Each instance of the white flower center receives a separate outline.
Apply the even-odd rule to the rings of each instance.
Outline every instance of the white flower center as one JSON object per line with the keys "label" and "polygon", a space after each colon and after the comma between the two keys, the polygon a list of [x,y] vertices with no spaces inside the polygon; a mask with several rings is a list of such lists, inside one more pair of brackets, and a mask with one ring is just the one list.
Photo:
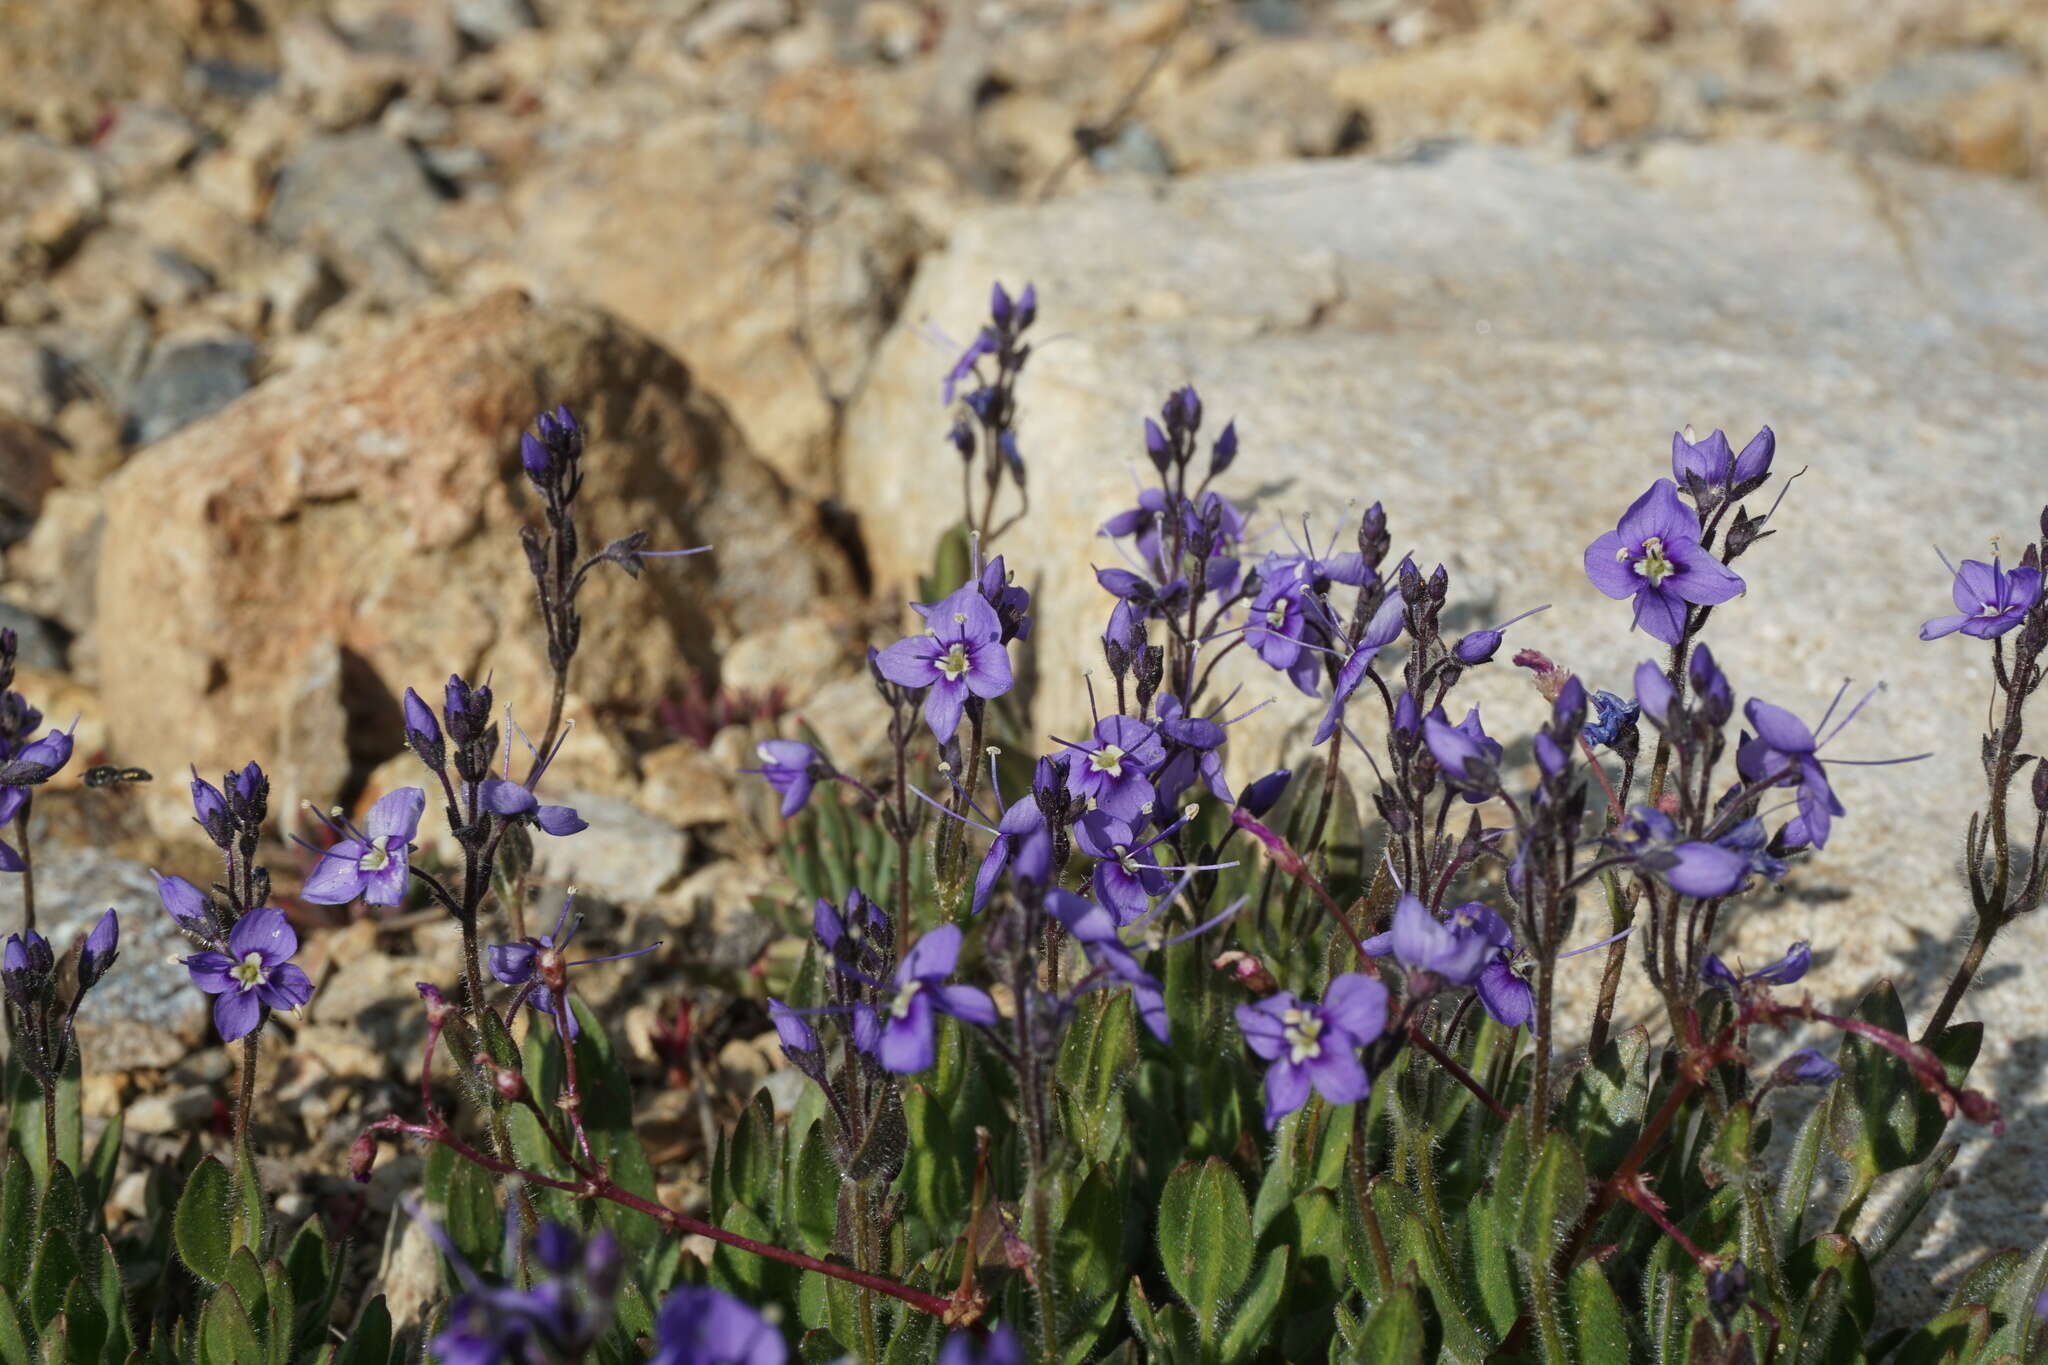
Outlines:
{"label": "white flower center", "polygon": [[1265,614],[1266,623],[1269,629],[1277,631],[1283,628],[1286,624],[1288,603],[1285,599],[1280,599],[1271,606]]}
{"label": "white flower center", "polygon": [[891,1006],[891,1016],[899,1020],[907,1017],[913,1000],[923,987],[923,982],[913,980],[903,987]]}
{"label": "white flower center", "polygon": [[246,990],[252,990],[264,984],[266,980],[266,972],[260,953],[250,952],[230,970],[230,975]]}
{"label": "white flower center", "polygon": [[956,642],[937,663],[938,670],[950,681],[957,681],[969,670],[970,662],[966,646]]}
{"label": "white flower center", "polygon": [[1641,544],[1642,555],[1632,563],[1634,572],[1646,578],[1653,587],[1660,586],[1664,579],[1679,571],[1677,566],[1666,557],[1663,543],[1660,537],[1648,537]]}
{"label": "white flower center", "polygon": [[368,850],[359,861],[359,867],[366,871],[379,871],[385,869],[392,860],[392,853],[388,846],[390,836],[380,836],[372,841]]}
{"label": "white flower center", "polygon": [[1283,1038],[1289,1048],[1289,1060],[1297,1064],[1320,1057],[1322,1049],[1319,1039],[1323,1028],[1322,1020],[1311,1010],[1289,1009],[1282,1014]]}
{"label": "white flower center", "polygon": [[1127,754],[1118,745],[1107,744],[1090,755],[1089,764],[1094,771],[1116,778],[1121,776],[1122,763]]}

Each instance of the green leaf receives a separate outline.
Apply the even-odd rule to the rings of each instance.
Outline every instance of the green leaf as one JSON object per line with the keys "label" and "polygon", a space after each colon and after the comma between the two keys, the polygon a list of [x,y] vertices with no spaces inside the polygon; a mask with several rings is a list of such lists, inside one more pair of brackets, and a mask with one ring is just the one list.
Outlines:
{"label": "green leaf", "polygon": [[1575,1226],[1589,1199],[1586,1171],[1575,1145],[1564,1135],[1554,1131],[1547,1136],[1541,1155],[1531,1169],[1523,1196],[1518,1239],[1521,1251],[1534,1266],[1551,1266],[1566,1234]]}
{"label": "green leaf", "polygon": [[1121,1091],[1138,1057],[1137,1025],[1130,991],[1095,992],[1084,998],[1062,1039],[1055,1072],[1059,1090],[1061,1127],[1087,1162],[1110,1161],[1123,1134],[1125,1119]]}
{"label": "green leaf", "polygon": [[1558,1126],[1576,1137],[1588,1172],[1603,1179],[1617,1169],[1636,1139],[1645,1120],[1650,1096],[1652,1049],[1646,1029],[1639,1025],[1611,1039],[1597,1056],[1574,1079],[1557,1116]]}
{"label": "green leaf", "polygon": [[1636,1358],[1623,1307],[1601,1267],[1589,1258],[1573,1268],[1568,1281],[1568,1293],[1572,1307],[1578,1348],[1584,1365],[1628,1365]]}
{"label": "green leaf", "polygon": [[[424,1188],[431,1211],[455,1247],[472,1268],[486,1269],[498,1263],[505,1243],[505,1222],[498,1205],[494,1182],[483,1169],[457,1156],[452,1149],[437,1143],[429,1146],[423,1178]],[[448,1272],[454,1284],[452,1266]]]}
{"label": "green leaf", "polygon": [[294,1300],[299,1306],[294,1338],[301,1351],[310,1349],[322,1339],[340,1287],[340,1267],[329,1253],[321,1219],[314,1217],[304,1222],[291,1241],[284,1263]]}
{"label": "green leaf", "polygon": [[825,1122],[816,1122],[809,1127],[803,1138],[795,1164],[793,1184],[795,1225],[798,1233],[812,1255],[823,1255],[830,1250],[838,1212],[838,1204],[842,1181],[832,1160]]}
{"label": "green leaf", "polygon": [[1989,1340],[1991,1329],[1990,1309],[1981,1304],[1967,1304],[1938,1315],[1905,1339],[1889,1359],[1889,1365],[1956,1365],[1977,1358]]}
{"label": "green leaf", "polygon": [[1168,1179],[1160,1205],[1158,1231],[1161,1255],[1168,1282],[1194,1315],[1204,1343],[1214,1341],[1224,1315],[1249,1275],[1253,1244],[1249,1204],[1234,1172],[1221,1158],[1211,1157],[1201,1165],[1183,1165]]}
{"label": "green leaf", "polygon": [[29,1325],[39,1333],[46,1332],[50,1324],[63,1310],[66,1295],[82,1273],[79,1259],[68,1240],[51,1236],[41,1242],[30,1270],[25,1299]]}
{"label": "green leaf", "polygon": [[225,1167],[209,1155],[194,1168],[179,1199],[173,1219],[174,1238],[180,1258],[194,1275],[210,1284],[218,1284],[225,1278],[230,1255],[235,1245],[232,1204],[232,1178]]}
{"label": "green leaf", "polygon": [[17,1292],[26,1282],[27,1269],[35,1244],[36,1182],[20,1149],[10,1144],[0,1176],[0,1285]]}
{"label": "green leaf", "polygon": [[1248,1362],[1267,1343],[1282,1300],[1289,1264],[1289,1253],[1287,1247],[1280,1247],[1269,1253],[1257,1276],[1236,1309],[1222,1343],[1221,1356],[1226,1363]]}
{"label": "green leaf", "polygon": [[104,1126],[81,1175],[83,1205],[98,1225],[99,1213],[113,1190],[124,1132],[124,1117],[118,1111]]}
{"label": "green leaf", "polygon": [[[44,1103],[40,1087],[11,1056],[5,1065],[10,1101],[9,1132],[28,1159],[30,1172],[39,1185],[45,1180],[48,1168],[43,1115]],[[58,1141],[57,1159],[74,1171],[81,1169],[83,1124],[79,1058],[75,1047],[56,1086],[57,1135]]]}
{"label": "green leaf", "polygon": [[120,1264],[111,1242],[104,1234],[97,1239],[99,1254],[96,1293],[97,1303],[106,1323],[106,1344],[102,1355],[109,1360],[123,1360],[134,1345]]}
{"label": "green leaf", "polygon": [[69,1359],[73,1361],[92,1361],[98,1359],[107,1342],[108,1323],[90,1288],[82,1277],[72,1281],[64,1297],[60,1321],[69,1339]]}
{"label": "green leaf", "polygon": [[198,1333],[199,1354],[198,1365],[255,1365],[266,1357],[249,1313],[235,1289],[223,1282],[200,1313]]}
{"label": "green leaf", "polygon": [[2022,1359],[2039,1359],[2041,1324],[2033,1306],[2048,1289],[2048,1243],[2042,1243],[2017,1266],[1999,1288],[1990,1304],[1999,1325],[1986,1346],[1987,1354],[1995,1358],[2002,1355]]}
{"label": "green leaf", "polygon": [[[619,1187],[650,1202],[657,1202],[652,1168],[634,1124],[630,1080],[602,1022],[580,997],[572,997],[571,1006],[581,1027],[575,1044],[583,1122],[594,1152]],[[649,1215],[608,1200],[598,1204],[598,1218],[630,1251],[642,1250],[663,1236],[660,1225]]]}
{"label": "green leaf", "polygon": [[1365,1320],[1357,1344],[1347,1358],[1356,1365],[1418,1365],[1425,1360],[1428,1344],[1424,1319],[1414,1290],[1402,1289],[1374,1306]]}
{"label": "green leaf", "polygon": [[246,1138],[237,1144],[235,1177],[231,1204],[232,1233],[236,1245],[247,1248],[259,1256],[265,1253],[268,1212],[267,1203],[254,1159],[252,1144]]}
{"label": "green leaf", "polygon": [[1102,1297],[1117,1292],[1126,1278],[1124,1251],[1124,1200],[1107,1167],[1099,1164],[1083,1179],[1057,1235],[1056,1250],[1062,1285],[1066,1292],[1092,1305]]}
{"label": "green leaf", "polygon": [[383,1295],[378,1294],[363,1307],[352,1330],[342,1345],[334,1365],[392,1365],[392,1321]]}
{"label": "green leaf", "polygon": [[0,1287],[0,1365],[31,1365],[33,1353],[13,1296],[4,1287]]}

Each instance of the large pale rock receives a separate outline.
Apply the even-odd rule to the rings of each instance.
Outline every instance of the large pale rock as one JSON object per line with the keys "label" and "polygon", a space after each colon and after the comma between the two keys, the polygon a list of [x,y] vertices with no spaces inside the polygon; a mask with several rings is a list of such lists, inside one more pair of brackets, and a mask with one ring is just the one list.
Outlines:
{"label": "large pale rock", "polygon": [[[408,684],[432,695],[449,672],[493,673],[499,696],[535,727],[548,704],[544,647],[516,529],[539,514],[517,462],[517,434],[541,407],[566,401],[590,430],[581,514],[588,549],[644,527],[659,549],[713,543],[713,555],[653,562],[638,583],[610,569],[591,575],[574,689],[596,709],[639,708],[753,622],[782,618],[848,578],[845,562],[669,353],[595,309],[544,309],[511,292],[428,317],[314,367],[289,373],[139,455],[108,486],[98,588],[98,630],[115,754],[164,774],[292,753],[295,766],[329,784],[306,797],[332,801],[338,777],[364,772],[400,748],[397,699]],[[151,789],[168,830],[183,823],[174,782]],[[345,725],[295,712],[348,704]]]}
{"label": "large pale rock", "polygon": [[[800,321],[835,393],[852,393],[861,381],[915,257],[916,233],[905,215],[881,197],[805,159],[784,139],[737,115],[713,114],[666,122],[597,146],[569,148],[523,180],[510,199],[520,225],[510,262],[550,295],[567,292],[605,306],[689,358],[704,383],[724,398],[751,445],[791,483],[820,494],[835,490],[828,462],[834,415],[792,333]],[[812,216],[819,226],[806,252],[786,215],[792,211]]]}
{"label": "large pale rock", "polygon": [[[1548,601],[1554,608],[1510,634],[1617,691],[1655,647],[1583,579],[1581,549],[1662,473],[1673,426],[1775,427],[1782,472],[1808,467],[1776,519],[1783,532],[1742,561],[1748,596],[1715,614],[1713,641],[1739,687],[1816,717],[1844,677],[1890,684],[1837,745],[1844,758],[1933,752],[1912,769],[1840,769],[1848,820],[1788,894],[1738,927],[1735,950],[1760,963],[1801,937],[1830,957],[1812,981],[1823,998],[1846,1003],[1878,976],[1891,974],[1922,1019],[1958,957],[1964,902],[1951,865],[1966,814],[1983,796],[1975,756],[1989,669],[1981,648],[1916,640],[1919,620],[1948,609],[1947,579],[1928,544],[1974,554],[2033,534],[2048,482],[2036,429],[2048,392],[2048,215],[2024,189],[1943,171],[1758,145],[1657,148],[1631,168],[1468,149],[1426,163],[1299,165],[993,213],[961,223],[946,251],[927,260],[849,426],[845,469],[880,583],[902,589],[927,562],[932,530],[960,516],[937,392],[945,363],[921,335],[926,322],[967,336],[993,278],[1038,284],[1045,339],[1020,390],[1032,516],[998,546],[1037,595],[1038,731],[1067,734],[1088,712],[1081,671],[1100,667],[1097,637],[1109,606],[1087,567],[1117,559],[1092,530],[1130,500],[1141,418],[1176,383],[1198,382],[1215,426],[1234,413],[1245,452],[1223,484],[1272,527],[1307,514],[1317,538],[1348,537],[1364,504],[1384,500],[1398,549],[1449,567],[1460,630]],[[1966,1128],[1965,1177],[1906,1280],[1999,1241],[2036,1242],[2048,1183],[2036,1041],[2048,1019],[2032,968],[2048,950],[2048,919],[2011,928],[1968,1011],[1995,1021],[1978,1076],[2019,1119],[2003,1144]],[[1313,709],[1274,676],[1231,658],[1220,672],[1279,703],[1240,728],[1239,776],[1306,742]],[[1543,713],[1524,676],[1503,662],[1471,680],[1496,731],[1525,735]]]}

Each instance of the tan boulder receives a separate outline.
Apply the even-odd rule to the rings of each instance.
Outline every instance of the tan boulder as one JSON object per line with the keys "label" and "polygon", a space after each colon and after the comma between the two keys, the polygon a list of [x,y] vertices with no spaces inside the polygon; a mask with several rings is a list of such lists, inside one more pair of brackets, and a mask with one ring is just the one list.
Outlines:
{"label": "tan boulder", "polygon": [[[724,398],[752,447],[792,484],[815,494],[834,492],[829,460],[834,415],[792,333],[799,321],[798,289],[808,297],[802,316],[816,357],[837,393],[850,394],[861,380],[914,260],[917,234],[905,215],[879,196],[806,160],[794,145],[745,118],[718,113],[674,120],[603,145],[575,148],[532,172],[511,195],[521,227],[510,259],[544,292],[580,296],[604,306],[688,357],[704,382]],[[784,212],[800,206],[819,224],[806,253]]]}
{"label": "tan boulder", "polygon": [[[263,385],[237,403],[139,454],[109,485],[97,597],[104,691],[117,757],[166,773],[278,757],[281,747],[319,787],[302,793],[323,803],[400,748],[398,698],[409,684],[431,693],[450,671],[493,675],[498,694],[532,728],[544,723],[548,689],[543,641],[516,529],[540,512],[517,464],[517,435],[543,405],[570,404],[590,431],[581,512],[587,550],[644,527],[659,549],[713,543],[714,554],[653,564],[637,583],[612,570],[594,574],[582,596],[583,631],[573,687],[597,711],[637,711],[747,626],[787,615],[849,579],[844,557],[758,460],[677,359],[605,314],[585,307],[545,308],[507,291],[457,310],[434,313]],[[175,784],[163,784],[156,815],[183,824]],[[345,721],[296,714],[307,707],[346,709]]]}

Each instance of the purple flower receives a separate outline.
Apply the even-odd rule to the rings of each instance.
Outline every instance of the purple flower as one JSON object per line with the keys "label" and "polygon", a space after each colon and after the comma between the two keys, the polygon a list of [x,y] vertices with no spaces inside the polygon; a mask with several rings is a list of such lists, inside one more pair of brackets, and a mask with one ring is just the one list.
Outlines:
{"label": "purple flower", "polygon": [[1953,576],[1952,599],[1960,614],[1927,620],[1920,629],[1920,638],[1926,642],[1958,632],[1987,640],[2003,635],[2017,625],[2042,597],[2042,571],[2037,567],[2021,566],[2007,572],[1996,555],[1991,563],[1965,559],[1959,567],[1948,565]]}
{"label": "purple flower", "polygon": [[566,1018],[567,1033],[572,1040],[580,1034],[580,1025],[572,1009],[558,1008],[557,996],[549,983],[552,979],[566,987],[569,968],[634,958],[654,951],[661,946],[660,940],[635,950],[567,962],[563,955],[582,923],[580,915],[571,920],[574,894],[565,897],[556,925],[550,934],[487,947],[486,957],[490,973],[502,983],[522,988],[513,1001],[514,1009],[522,999],[561,1028]]}
{"label": "purple flower", "polygon": [[1320,670],[1316,653],[1308,647],[1319,607],[1313,596],[1312,583],[1301,564],[1270,555],[1261,570],[1260,588],[1251,605],[1245,639],[1264,662],[1290,678],[1308,696],[1316,696]]}
{"label": "purple flower", "polygon": [[1429,973],[1452,985],[1467,986],[1477,984],[1483,970],[1495,961],[1503,951],[1512,947],[1514,937],[1503,919],[1483,903],[1469,902],[1456,907],[1446,919],[1439,919],[1417,896],[1403,895],[1397,904],[1389,931],[1364,941],[1369,956],[1392,954],[1412,971]]}
{"label": "purple flower", "polygon": [[998,348],[996,337],[990,329],[983,328],[949,370],[942,385],[943,402],[949,406],[953,403],[957,387],[973,374],[977,363],[982,356],[995,354]]}
{"label": "purple flower", "polygon": [[902,639],[875,656],[876,667],[887,680],[908,688],[927,691],[923,715],[936,738],[943,743],[955,734],[968,696],[989,699],[1007,693],[1012,683],[1010,662],[1001,641],[1001,623],[997,613],[982,596],[978,584],[968,584],[935,605],[921,609],[930,633]]}
{"label": "purple flower", "polygon": [[1119,917],[1103,906],[1066,890],[1056,889],[1047,893],[1046,908],[1084,949],[1091,963],[1131,989],[1134,1004],[1145,1027],[1162,1043],[1169,1041],[1169,1022],[1163,989],[1159,981],[1144,969],[1121,935]]}
{"label": "purple flower", "polygon": [[936,1015],[941,1012],[981,1026],[994,1026],[999,1020],[993,1000],[978,987],[947,984],[946,979],[955,969],[963,934],[957,925],[945,925],[924,934],[905,956],[894,976],[894,994],[874,1047],[874,1056],[884,1069],[899,1074],[913,1074],[930,1068],[936,1059]]}
{"label": "purple flower", "polygon": [[368,905],[393,906],[402,904],[409,886],[409,852],[425,803],[425,793],[417,787],[395,789],[378,800],[366,816],[360,837],[345,837],[326,850],[301,891],[301,898],[317,904],[345,904],[360,895]]}
{"label": "purple flower", "polygon": [[1712,986],[1733,991],[1740,985],[1759,982],[1769,985],[1790,985],[1803,978],[1812,965],[1809,945],[1802,941],[1794,943],[1780,959],[1754,972],[1739,975],[1728,967],[1718,955],[1709,954],[1701,972],[1702,978]]}
{"label": "purple flower", "polygon": [[1454,726],[1449,723],[1441,707],[1434,708],[1422,723],[1424,742],[1444,775],[1447,785],[1462,792],[1468,801],[1482,801],[1497,785],[1497,766],[1503,754],[1502,746],[1483,732],[1478,706],[1473,706],[1463,720]]}
{"label": "purple flower", "polygon": [[1754,738],[1745,735],[1737,751],[1737,769],[1743,780],[1797,788],[1798,815],[1784,827],[1784,841],[1789,847],[1824,847],[1830,832],[1832,818],[1846,813],[1831,787],[1816,750],[1821,746],[1809,728],[1788,710],[1754,698],[1745,706],[1745,714],[1757,733]]}
{"label": "purple flower", "polygon": [[1751,855],[1746,851],[1725,847],[1723,843],[1681,839],[1672,817],[1653,807],[1638,804],[1621,827],[1621,842],[1635,857],[1637,867],[1664,882],[1681,895],[1707,899],[1728,895],[1741,888],[1751,870]]}
{"label": "purple flower", "polygon": [[1672,478],[1680,487],[1722,490],[1745,487],[1763,478],[1769,471],[1775,451],[1775,435],[1769,426],[1763,426],[1739,454],[1732,453],[1730,443],[1722,430],[1716,428],[1705,439],[1696,442],[1688,439],[1688,432],[1674,432],[1672,443]]}
{"label": "purple flower", "polygon": [[1050,875],[1052,839],[1035,795],[1029,794],[1007,807],[997,825],[997,832],[977,872],[972,908],[977,914],[982,910],[1002,875],[1007,871],[1020,880],[1043,883]]}
{"label": "purple flower", "polygon": [[984,1339],[971,1332],[956,1332],[950,1335],[937,1357],[934,1365],[1025,1365],[1026,1357],[1021,1341],[1007,1325],[997,1324]]}
{"label": "purple flower", "polygon": [[999,641],[1006,645],[1013,640],[1028,640],[1033,623],[1030,615],[1031,595],[1028,590],[1013,581],[1008,573],[1003,556],[997,555],[985,564],[978,580],[978,588],[983,598],[994,611],[999,622]]}
{"label": "purple flower", "polygon": [[1151,897],[1166,894],[1167,882],[1151,849],[1163,834],[1145,842],[1138,839],[1130,825],[1100,809],[1083,815],[1075,826],[1075,841],[1083,853],[1096,860],[1092,880],[1097,900],[1114,912],[1119,923],[1129,923],[1149,910]]}
{"label": "purple flower", "polygon": [[193,981],[203,992],[216,996],[213,1019],[223,1041],[236,1041],[253,1031],[261,1022],[263,1009],[292,1010],[306,1004],[313,990],[306,973],[290,960],[299,945],[295,933],[281,910],[266,906],[246,913],[230,930],[226,953],[208,950],[183,958]]}
{"label": "purple flower", "polygon": [[1616,531],[1599,536],[1585,551],[1584,568],[1593,585],[1612,599],[1634,598],[1636,622],[1655,639],[1675,646],[1683,637],[1690,604],[1711,605],[1727,601],[1744,590],[1743,581],[1699,544],[1701,528],[1697,513],[1679,499],[1672,481],[1660,479],[1623,514]]}
{"label": "purple flower", "polygon": [[1166,759],[1165,746],[1151,726],[1129,716],[1113,715],[1098,720],[1090,740],[1069,745],[1064,755],[1070,760],[1068,788],[1073,797],[1092,802],[1095,808],[1134,825],[1150,814],[1157,795],[1150,776]]}
{"label": "purple flower", "polygon": [[1356,647],[1337,673],[1330,704],[1311,742],[1312,747],[1331,739],[1341,727],[1345,708],[1350,698],[1362,682],[1378,652],[1398,640],[1405,625],[1405,603],[1398,592],[1389,592],[1367,625]]}
{"label": "purple flower", "polygon": [[486,778],[478,785],[479,801],[483,808],[512,820],[528,820],[543,832],[556,837],[568,837],[589,827],[572,807],[540,804],[531,789],[508,778]]}
{"label": "purple flower", "polygon": [[770,787],[782,796],[780,813],[783,819],[791,818],[805,806],[823,767],[819,753],[813,746],[800,741],[770,739],[756,745],[756,753],[762,762],[762,767],[740,770],[747,773],[763,775]]}
{"label": "purple flower", "polygon": [[1590,744],[1612,746],[1621,735],[1635,726],[1640,712],[1639,704],[1603,690],[1595,693],[1591,699],[1595,715],[1581,730],[1581,737]]}
{"label": "purple flower", "polygon": [[0,765],[0,784],[17,787],[35,786],[45,783],[70,760],[73,750],[73,736],[67,731],[53,730],[25,744],[10,758]]}
{"label": "purple flower", "polygon": [[1476,992],[1482,1006],[1490,1016],[1505,1027],[1513,1028],[1525,1026],[1534,1013],[1533,991],[1528,982],[1513,968],[1513,952],[1504,946],[1482,969],[1475,983]]}
{"label": "purple flower", "polygon": [[[427,1343],[430,1358],[445,1365],[511,1365],[583,1359],[609,1325],[623,1270],[623,1252],[611,1233],[600,1230],[585,1244],[571,1228],[550,1222],[537,1229],[531,1250],[544,1275],[525,1290],[511,1285],[485,1286],[439,1226],[413,1210],[413,1215],[439,1245],[464,1289],[449,1305],[446,1329]],[[518,1226],[508,1207],[507,1239],[517,1239]]]}
{"label": "purple flower", "polygon": [[780,1045],[786,1054],[815,1053],[820,1050],[820,1039],[803,1014],[778,999],[770,997],[768,1004],[769,1015]]}
{"label": "purple flower", "polygon": [[760,1313],[725,1292],[710,1287],[686,1286],[673,1290],[663,1302],[656,1324],[656,1348],[648,1365],[784,1365],[788,1358],[786,1345],[778,1331]]}
{"label": "purple flower", "polygon": [[1357,973],[1346,973],[1331,981],[1323,1005],[1310,1004],[1283,990],[1253,1004],[1236,1007],[1235,1017],[1252,1053],[1271,1063],[1266,1072],[1264,1117],[1268,1129],[1306,1103],[1311,1087],[1332,1104],[1349,1104],[1365,1099],[1372,1086],[1357,1051],[1380,1036],[1386,1025],[1388,991],[1382,983]]}
{"label": "purple flower", "polygon": [[1167,746],[1167,757],[1154,778],[1156,804],[1170,808],[1179,805],[1181,796],[1199,780],[1218,801],[1232,802],[1220,751],[1228,736],[1225,722],[1189,715],[1178,697],[1163,693],[1157,700],[1158,733]]}

